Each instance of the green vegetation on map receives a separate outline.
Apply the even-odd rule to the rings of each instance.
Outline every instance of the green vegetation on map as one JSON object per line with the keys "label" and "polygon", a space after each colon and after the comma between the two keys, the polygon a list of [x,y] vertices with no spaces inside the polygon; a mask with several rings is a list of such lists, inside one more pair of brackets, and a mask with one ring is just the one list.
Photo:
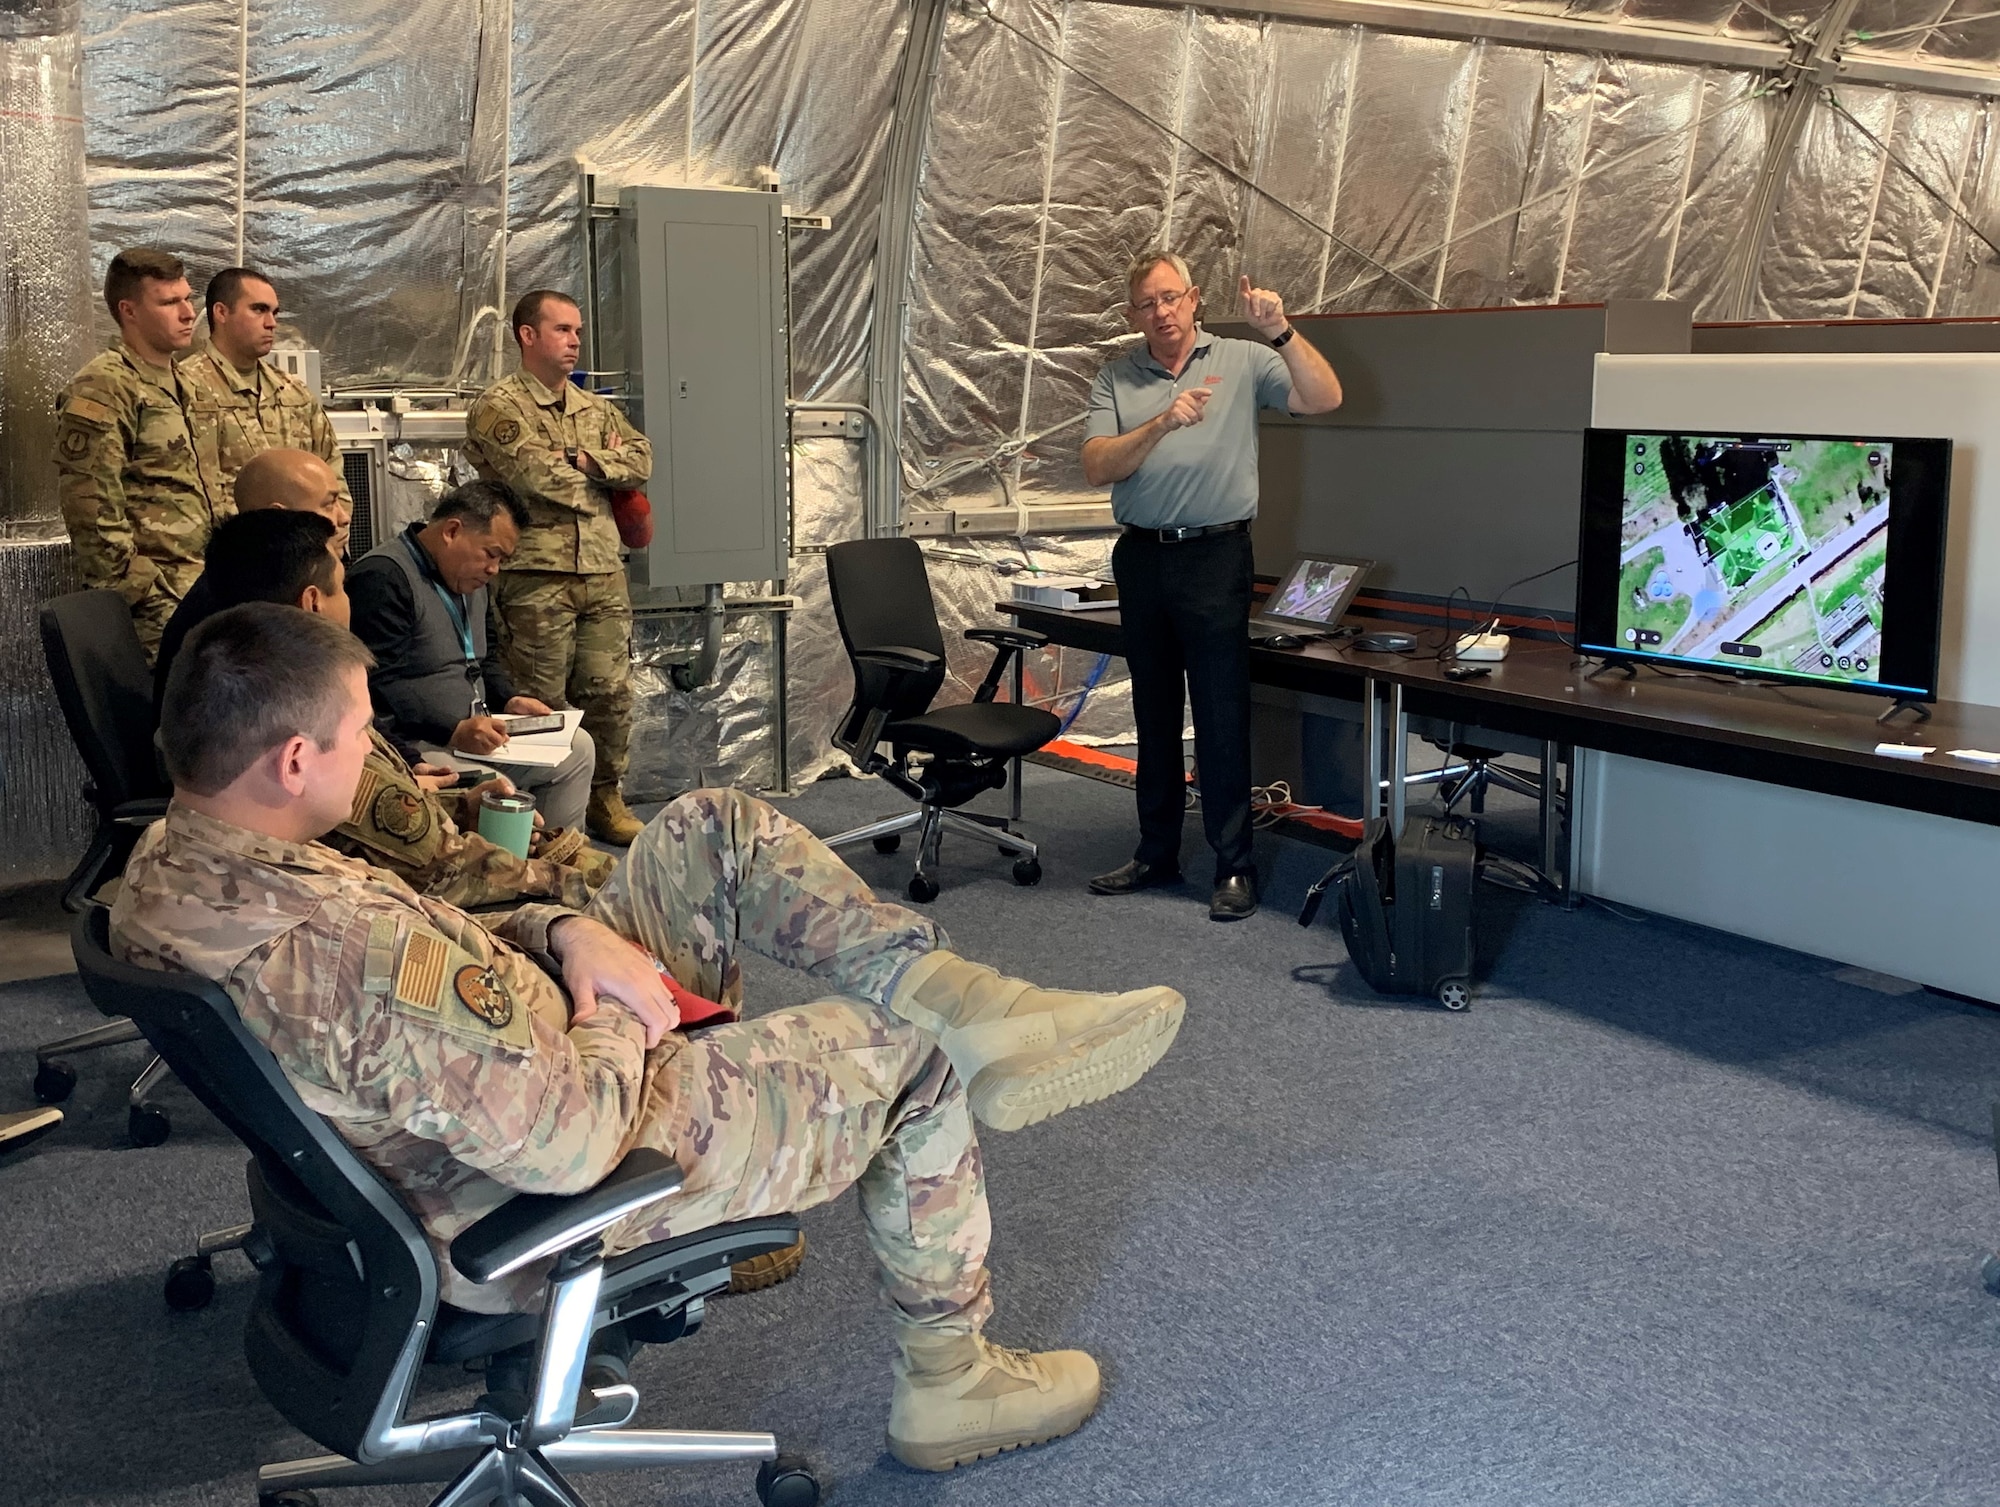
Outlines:
{"label": "green vegetation on map", "polygon": [[1881,601],[1880,578],[1886,565],[1886,537],[1878,533],[1871,544],[1850,554],[1831,571],[1820,576],[1814,584],[1818,610],[1821,618],[1830,618],[1844,602],[1858,595],[1865,597],[1870,618],[1879,630],[1881,623]]}
{"label": "green vegetation on map", "polygon": [[1797,549],[1782,507],[1767,487],[1713,512],[1701,524],[1718,574],[1732,592],[1742,591],[1766,570],[1790,559]]}
{"label": "green vegetation on map", "polygon": [[1785,483],[1785,491],[1798,511],[1809,542],[1816,544],[1850,526],[1864,510],[1857,487],[1870,480],[1880,490],[1883,481],[1879,473],[1871,478],[1867,461],[1870,445],[1830,441],[1799,444],[1782,463],[1800,473],[1798,479]]}
{"label": "green vegetation on map", "polygon": [[[1625,473],[1623,518],[1628,523],[1653,508],[1664,508],[1652,526],[1661,526],[1674,517],[1672,499],[1665,469],[1658,460],[1658,439],[1639,436],[1628,438]],[[1639,453],[1639,445],[1645,445],[1644,454]],[[1635,466],[1644,466],[1644,471],[1635,471]]]}
{"label": "green vegetation on map", "polygon": [[1793,656],[1807,645],[1818,642],[1816,621],[1806,592],[1802,590],[1788,598],[1780,609],[1755,627],[1741,641],[1757,645],[1763,650],[1762,661],[1775,670],[1790,670]]}
{"label": "green vegetation on map", "polygon": [[1665,601],[1656,601],[1647,593],[1647,586],[1655,574],[1664,568],[1667,558],[1662,548],[1655,547],[1622,568],[1620,582],[1621,600],[1620,627],[1641,630],[1655,630],[1661,633],[1663,642],[1668,642],[1687,620],[1692,604],[1685,594],[1677,594]]}

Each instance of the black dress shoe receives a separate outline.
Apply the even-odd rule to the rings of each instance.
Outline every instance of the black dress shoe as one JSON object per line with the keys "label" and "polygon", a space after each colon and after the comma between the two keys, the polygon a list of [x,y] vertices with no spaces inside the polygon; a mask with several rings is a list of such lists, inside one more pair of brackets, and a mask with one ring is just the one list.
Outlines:
{"label": "black dress shoe", "polygon": [[1217,882],[1211,899],[1210,919],[1216,921],[1233,921],[1247,918],[1257,911],[1259,902],[1255,874],[1245,873],[1224,877]]}
{"label": "black dress shoe", "polygon": [[1087,885],[1090,892],[1102,895],[1120,895],[1180,883],[1183,878],[1178,868],[1148,864],[1135,860],[1111,872],[1094,877]]}

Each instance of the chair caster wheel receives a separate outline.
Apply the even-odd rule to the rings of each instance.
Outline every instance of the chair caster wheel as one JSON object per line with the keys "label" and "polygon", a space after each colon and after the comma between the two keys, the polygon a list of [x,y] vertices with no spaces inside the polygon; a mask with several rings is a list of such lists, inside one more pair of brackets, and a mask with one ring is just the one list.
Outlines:
{"label": "chair caster wheel", "polygon": [[877,837],[872,840],[872,846],[876,852],[884,854],[893,854],[899,850],[901,843],[901,834],[891,834],[886,836]]}
{"label": "chair caster wheel", "polygon": [[290,1488],[271,1493],[258,1493],[258,1507],[318,1507],[318,1498],[312,1491],[299,1488]]}
{"label": "chair caster wheel", "polygon": [[171,1131],[171,1122],[166,1112],[153,1105],[143,1104],[131,1106],[128,1112],[128,1138],[133,1147],[144,1148],[156,1147],[168,1141]]}
{"label": "chair caster wheel", "polygon": [[914,903],[928,903],[936,898],[940,888],[935,879],[919,873],[911,879],[907,887],[907,895]]}
{"label": "chair caster wheel", "polygon": [[179,1312],[195,1311],[208,1307],[214,1297],[215,1287],[211,1258],[205,1254],[178,1258],[170,1266],[164,1286],[164,1296],[169,1308]]}
{"label": "chair caster wheel", "polygon": [[1039,883],[1042,877],[1042,870],[1038,859],[1028,858],[1016,861],[1012,868],[1013,881],[1019,886],[1031,886]]}
{"label": "chair caster wheel", "polygon": [[1447,1011],[1462,1012],[1468,1009],[1471,1002],[1469,981],[1463,978],[1450,978],[1440,982],[1436,990],[1436,998]]}
{"label": "chair caster wheel", "polygon": [[44,1104],[60,1104],[70,1099],[77,1082],[77,1073],[68,1063],[57,1060],[49,1060],[38,1064],[33,1083],[33,1093],[37,1102]]}
{"label": "chair caster wheel", "polygon": [[821,1499],[822,1487],[807,1461],[796,1455],[782,1454],[760,1466],[756,1479],[757,1494],[764,1507],[815,1507]]}

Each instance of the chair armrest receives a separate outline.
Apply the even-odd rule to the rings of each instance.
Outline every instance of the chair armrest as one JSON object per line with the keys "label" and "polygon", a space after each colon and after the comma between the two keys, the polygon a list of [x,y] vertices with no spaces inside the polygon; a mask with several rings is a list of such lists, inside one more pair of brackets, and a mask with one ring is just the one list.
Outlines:
{"label": "chair armrest", "polygon": [[878,646],[871,649],[855,652],[854,657],[859,662],[885,669],[918,672],[928,670],[942,663],[941,656],[929,651],[903,646]]}
{"label": "chair armrest", "polygon": [[486,1283],[591,1238],[628,1215],[679,1192],[685,1178],[680,1166],[663,1152],[643,1147],[632,1150],[596,1187],[577,1195],[518,1195],[454,1238],[449,1251],[453,1266],[473,1282]]}
{"label": "chair armrest", "polygon": [[975,703],[991,703],[996,697],[1007,665],[1028,649],[1039,647],[1047,643],[1047,636],[1036,631],[1013,627],[985,627],[965,630],[963,637],[969,641],[989,643],[995,646],[995,656],[973,699]]}
{"label": "chair armrest", "polygon": [[124,802],[113,809],[112,820],[123,825],[149,825],[154,821],[164,818],[170,801],[165,797],[154,797]]}
{"label": "chair armrest", "polygon": [[967,629],[962,636],[969,641],[988,643],[1002,647],[1024,650],[1041,647],[1049,642],[1047,635],[1034,630],[1015,627],[984,627]]}

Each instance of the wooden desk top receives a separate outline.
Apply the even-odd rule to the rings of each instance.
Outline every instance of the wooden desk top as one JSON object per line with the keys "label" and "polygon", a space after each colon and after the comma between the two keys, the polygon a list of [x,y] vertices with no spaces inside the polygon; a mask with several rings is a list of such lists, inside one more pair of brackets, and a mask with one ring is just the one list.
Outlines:
{"label": "wooden desk top", "polygon": [[[1905,712],[1883,727],[1874,722],[1888,700],[1835,690],[1750,684],[1698,675],[1665,676],[1643,669],[1631,680],[1614,670],[1586,679],[1593,666],[1559,644],[1518,639],[1505,660],[1491,663],[1489,676],[1449,681],[1432,653],[1369,654],[1348,643],[1311,643],[1298,650],[1251,649],[1253,681],[1354,700],[1365,678],[1403,685],[1406,711],[1523,735],[2000,825],[2000,767],[1949,758],[1944,751],[1965,747],[2000,752],[2000,708],[1939,701],[1926,723]],[[1009,602],[997,606],[1057,643],[1112,654],[1123,650],[1116,611],[1068,612]],[[1919,761],[1876,754],[1881,742],[1926,744],[1939,751]]]}

